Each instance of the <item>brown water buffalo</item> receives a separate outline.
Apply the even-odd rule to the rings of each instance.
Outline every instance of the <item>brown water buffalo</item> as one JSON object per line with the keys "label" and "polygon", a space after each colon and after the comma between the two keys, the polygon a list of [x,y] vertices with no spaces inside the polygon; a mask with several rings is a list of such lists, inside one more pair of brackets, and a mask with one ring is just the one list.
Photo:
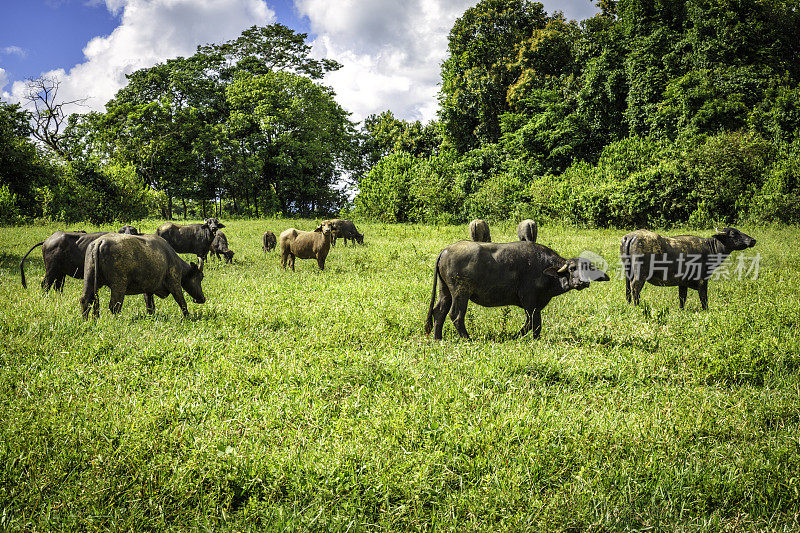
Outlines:
{"label": "brown water buffalo", "polygon": [[472,241],[479,242],[491,242],[490,230],[487,222],[482,219],[475,219],[469,223],[469,236]]}
{"label": "brown water buffalo", "polygon": [[284,270],[287,265],[287,259],[290,267],[294,271],[295,258],[307,259],[316,258],[320,270],[324,270],[325,261],[331,246],[332,234],[332,229],[327,222],[322,222],[313,232],[302,231],[292,228],[283,231],[278,238],[281,250],[281,263]]}
{"label": "brown water buffalo", "polygon": [[217,231],[211,245],[210,250],[212,257],[215,256],[219,260],[221,255],[227,263],[232,263],[232,259],[235,253],[229,249],[227,239],[224,233],[220,231]]}
{"label": "brown water buffalo", "polygon": [[271,231],[268,230],[264,232],[262,237],[263,249],[266,254],[276,248],[277,240],[275,234]]}
{"label": "brown water buffalo", "polygon": [[518,237],[520,241],[536,242],[537,237],[538,233],[538,228],[536,222],[531,219],[525,219],[518,224],[516,232]]}
{"label": "brown water buffalo", "polygon": [[627,234],[622,238],[620,251],[626,277],[626,300],[638,305],[642,288],[646,282],[659,286],[678,286],[679,304],[680,308],[684,308],[689,288],[697,289],[703,310],[708,310],[707,291],[708,281],[717,267],[735,250],[742,250],[756,245],[756,240],[734,228],[727,227],[720,230],[709,238],[686,235],[666,237],[647,230],[638,230]]}
{"label": "brown water buffalo", "polygon": [[[493,307],[514,305],[523,308],[527,317],[526,323],[516,336],[522,336],[533,330],[533,338],[539,338],[541,330],[541,311],[554,297],[573,289],[581,290],[589,286],[590,281],[608,281],[609,277],[603,272],[594,268],[588,260],[581,258],[565,259],[551,249],[542,245],[525,241],[506,243],[482,243],[466,240],[447,246],[437,257],[434,270],[433,286],[425,328],[426,335],[433,329],[435,339],[441,339],[444,322],[448,311],[458,333],[462,338],[469,338],[464,322],[469,301],[485,307]],[[438,300],[434,306],[438,282],[441,278],[442,285]]]}
{"label": "brown water buffalo", "polygon": [[333,219],[331,220],[326,220],[321,223],[325,224],[326,223],[331,226],[332,232],[332,245],[335,246],[337,239],[342,238],[344,241],[344,245],[347,245],[348,239],[363,245],[364,234],[359,233],[354,223],[348,219]]}
{"label": "brown water buffalo", "polygon": [[56,231],[45,240],[33,245],[23,257],[20,263],[21,284],[27,288],[24,267],[24,263],[27,257],[36,247],[41,246],[43,255],[45,270],[45,275],[41,283],[42,290],[47,291],[53,286],[57,291],[62,291],[66,275],[79,279],[83,278],[85,252],[88,245],[96,239],[108,233],[102,232],[87,233],[83,231]]}
{"label": "brown water buffalo", "polygon": [[123,225],[118,231],[118,233],[123,234],[138,235],[140,234],[138,230],[138,229],[133,226],[129,225]]}
{"label": "brown water buffalo", "polygon": [[192,297],[195,303],[202,304],[205,300],[201,284],[203,277],[202,267],[184,261],[164,239],[155,235],[138,236],[115,234],[108,234],[93,241],[87,249],[84,282],[81,302],[83,318],[88,317],[89,308],[93,307],[94,315],[99,316],[99,300],[96,292],[103,286],[109,286],[111,290],[109,308],[114,315],[120,312],[125,295],[144,294],[147,313],[152,315],[155,310],[154,295],[164,298],[172,294],[184,316],[188,316],[188,310],[183,294],[183,289]]}
{"label": "brown water buffalo", "polygon": [[190,253],[196,255],[201,265],[206,259],[217,230],[226,227],[217,218],[209,218],[201,224],[196,224],[180,225],[170,222],[163,224],[156,230],[156,234],[166,240],[174,249],[177,253]]}

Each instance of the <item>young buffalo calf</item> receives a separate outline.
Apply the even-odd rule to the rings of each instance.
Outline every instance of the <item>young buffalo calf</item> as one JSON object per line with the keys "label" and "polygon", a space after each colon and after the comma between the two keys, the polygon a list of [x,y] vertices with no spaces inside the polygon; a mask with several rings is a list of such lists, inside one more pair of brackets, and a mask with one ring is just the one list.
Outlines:
{"label": "young buffalo calf", "polygon": [[218,259],[219,259],[221,254],[224,258],[226,263],[232,263],[232,259],[235,253],[229,249],[227,239],[224,233],[220,231],[217,231],[210,247],[210,253]]}
{"label": "young buffalo calf", "polygon": [[330,224],[324,222],[312,232],[301,231],[294,228],[290,228],[282,232],[278,238],[281,250],[281,266],[286,269],[287,259],[290,267],[294,271],[295,258],[307,259],[316,258],[320,270],[324,270],[325,261],[331,246],[332,232]]}
{"label": "young buffalo calf", "polygon": [[271,231],[267,230],[263,235],[262,239],[263,247],[264,252],[267,253],[275,249],[277,242],[276,235]]}

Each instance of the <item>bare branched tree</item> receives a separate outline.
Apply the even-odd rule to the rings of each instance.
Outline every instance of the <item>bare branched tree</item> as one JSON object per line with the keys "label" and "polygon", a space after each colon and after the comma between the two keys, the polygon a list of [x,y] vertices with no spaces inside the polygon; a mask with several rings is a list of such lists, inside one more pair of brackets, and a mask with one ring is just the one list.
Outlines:
{"label": "bare branched tree", "polygon": [[29,78],[26,82],[26,90],[24,98],[32,107],[32,135],[51,149],[61,157],[67,160],[71,160],[70,154],[64,146],[62,141],[64,135],[63,128],[68,117],[63,108],[73,105],[78,105],[82,106],[87,99],[78,99],[59,103],[57,99],[61,81],[53,77],[43,76],[37,78]]}

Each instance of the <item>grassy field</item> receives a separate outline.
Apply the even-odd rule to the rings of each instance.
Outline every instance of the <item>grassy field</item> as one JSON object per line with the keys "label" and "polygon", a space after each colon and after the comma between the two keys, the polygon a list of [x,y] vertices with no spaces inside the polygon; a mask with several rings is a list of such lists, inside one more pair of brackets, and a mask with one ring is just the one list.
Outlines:
{"label": "grassy field", "polygon": [[[442,343],[423,335],[435,257],[442,247],[466,236],[466,227],[358,224],[367,245],[332,248],[324,273],[311,260],[297,260],[297,272],[280,270],[279,254],[260,251],[263,230],[311,229],[313,220],[224,221],[235,264],[209,263],[203,283],[207,304],[189,304],[191,318],[183,319],[173,299],[157,300],[156,315],[146,316],[142,296],[128,296],[119,317],[108,313],[108,289],[101,290],[101,318],[84,322],[79,313],[82,282],[68,277],[64,293],[41,294],[42,260],[38,250],[28,258],[29,289],[21,288],[17,263],[28,248],[61,226],[0,227],[0,530],[92,529],[335,530],[796,530],[800,528],[800,233],[797,228],[740,228],[760,241],[755,248],[738,254],[761,254],[759,279],[711,281],[708,312],[701,311],[697,293],[691,290],[686,310],[679,310],[677,290],[646,286],[639,309],[624,303],[624,284],[612,267],[612,281],[560,296],[544,310],[542,339],[510,339],[525,320],[521,309],[468,307],[469,342],[457,339],[449,318]],[[542,226],[539,240],[568,258],[588,249],[616,263],[621,231]],[[494,224],[494,241],[512,240],[514,226]],[[142,221],[141,230],[153,232],[159,221]]]}

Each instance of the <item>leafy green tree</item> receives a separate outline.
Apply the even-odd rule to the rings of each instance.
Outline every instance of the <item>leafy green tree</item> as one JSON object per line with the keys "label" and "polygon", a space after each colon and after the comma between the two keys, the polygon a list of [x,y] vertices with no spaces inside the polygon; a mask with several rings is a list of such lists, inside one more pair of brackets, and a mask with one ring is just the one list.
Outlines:
{"label": "leafy green tree", "polygon": [[30,217],[41,216],[41,210],[36,199],[36,188],[47,184],[54,173],[54,169],[29,138],[31,131],[29,122],[31,114],[22,110],[19,105],[0,101],[0,187],[4,187],[2,192],[3,210],[0,219],[10,223],[21,217]]}
{"label": "leafy green tree", "polygon": [[241,72],[225,92],[230,108],[229,131],[232,138],[239,140],[251,165],[257,169],[257,188],[272,191],[284,213],[294,212],[307,213],[334,209],[341,200],[332,191],[337,177],[345,168],[348,153],[354,148],[351,140],[355,133],[354,125],[348,120],[348,114],[335,102],[333,92],[306,77],[284,72],[274,72],[255,76]]}
{"label": "leafy green tree", "polygon": [[448,48],[449,56],[442,65],[442,86],[439,97],[441,121],[446,142],[462,153],[485,143],[497,142],[500,136],[500,116],[508,110],[507,95],[508,89],[519,76],[519,68],[515,66],[516,50],[520,43],[531,36],[534,29],[544,28],[548,20],[541,3],[524,0],[483,0],[465,12],[456,22],[450,32]]}

